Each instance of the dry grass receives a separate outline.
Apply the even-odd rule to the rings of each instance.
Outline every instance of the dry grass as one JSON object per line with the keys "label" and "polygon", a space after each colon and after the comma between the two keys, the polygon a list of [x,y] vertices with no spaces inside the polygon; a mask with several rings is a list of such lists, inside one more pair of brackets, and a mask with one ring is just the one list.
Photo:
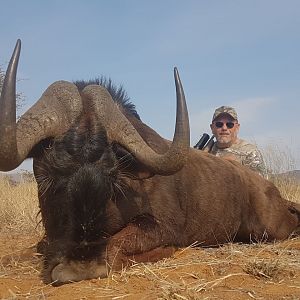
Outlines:
{"label": "dry grass", "polygon": [[[292,170],[296,170],[296,163],[294,158],[291,152],[287,147],[283,149],[276,145],[269,145],[264,149],[263,154],[266,165],[268,172],[268,177],[277,187],[281,193],[282,196],[288,200],[300,203],[300,180],[289,176],[283,176],[282,174]],[[279,177],[278,174],[281,174]]]}
{"label": "dry grass", "polygon": [[262,277],[271,279],[272,278],[276,278],[280,270],[279,260],[278,259],[266,261],[267,260],[261,259],[263,260],[255,260],[251,261],[245,265],[245,272],[249,274],[253,275],[257,277]]}
{"label": "dry grass", "polygon": [[[33,282],[29,281],[28,285],[24,287],[25,278],[38,278],[40,264],[34,261],[26,262],[15,262],[5,270],[5,276],[15,278],[16,282],[10,288],[9,297],[5,299],[128,299],[132,300],[139,299],[149,300],[156,299],[164,300],[237,299],[300,299],[299,279],[300,277],[299,252],[279,244],[266,245],[262,244],[256,245],[248,245],[230,244],[220,248],[208,249],[190,249],[177,253],[174,258],[169,258],[153,264],[137,264],[118,273],[111,273],[108,279],[97,279],[76,283],[57,289],[42,284],[37,280]],[[17,273],[25,274],[20,277]]]}
{"label": "dry grass", "polygon": [[293,178],[272,178],[274,179],[270,179],[277,187],[284,198],[297,203],[300,203],[300,181]]}
{"label": "dry grass", "polygon": [[[219,248],[194,248],[190,247],[177,252],[174,257],[162,260],[156,263],[136,264],[118,273],[111,273],[107,279],[96,279],[67,285],[61,288],[54,289],[37,281],[30,283],[26,290],[22,284],[26,278],[38,278],[40,263],[37,259],[28,262],[12,261],[10,265],[0,269],[0,278],[15,278],[14,286],[10,288],[9,295],[6,299],[71,299],[76,295],[75,299],[143,299],[147,300],[154,299],[167,300],[230,299],[299,299],[300,291],[299,281],[300,277],[300,263],[298,257],[300,251],[294,249],[298,239],[292,239],[283,243],[242,245],[243,244],[228,244]],[[263,293],[269,289],[273,293],[283,293],[276,297]]]}
{"label": "dry grass", "polygon": [[0,179],[0,227],[1,231],[12,231],[15,233],[21,233],[23,234],[28,233],[33,234],[41,232],[41,228],[38,224],[40,220],[38,213],[39,212],[38,203],[36,183],[33,181],[22,181],[18,184],[13,184],[9,179],[4,177]]}
{"label": "dry grass", "polygon": [[[268,283],[273,284],[281,283],[285,280],[294,279],[295,273],[292,268],[300,269],[299,263],[297,259],[298,252],[289,249],[295,240],[290,240],[288,244],[283,247],[281,243],[268,245],[262,244],[245,245],[233,244],[229,244],[219,248],[207,249],[184,249],[173,258],[166,259],[154,264],[137,264],[127,269],[120,273],[113,273],[107,283],[106,288],[112,288],[117,284],[125,284],[130,282],[134,278],[141,283],[145,280],[151,282],[151,286],[155,287],[153,299],[161,299],[165,300],[174,299],[205,299],[204,294],[214,293],[218,288],[222,288],[231,282],[231,289],[237,293],[251,296],[257,293],[246,288],[240,288],[241,282],[245,282],[246,286],[248,281],[262,279],[264,285]],[[208,297],[207,299],[216,299]]]}
{"label": "dry grass", "polygon": [[286,172],[292,170],[296,169],[295,165],[296,165],[294,156],[293,155],[291,151],[288,147],[283,148],[277,145],[269,145],[264,149],[263,150],[263,154],[265,163],[268,170],[271,174],[278,174]]}

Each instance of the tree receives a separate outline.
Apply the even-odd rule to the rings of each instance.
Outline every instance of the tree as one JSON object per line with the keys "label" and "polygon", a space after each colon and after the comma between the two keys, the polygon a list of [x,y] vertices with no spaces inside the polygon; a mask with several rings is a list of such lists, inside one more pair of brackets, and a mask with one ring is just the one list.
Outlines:
{"label": "tree", "polygon": [[[16,96],[16,107],[18,112],[23,106],[25,101],[25,98],[23,94],[21,93],[17,93]],[[1,67],[0,65],[0,94],[2,91],[2,87],[4,82],[5,74],[5,73]]]}

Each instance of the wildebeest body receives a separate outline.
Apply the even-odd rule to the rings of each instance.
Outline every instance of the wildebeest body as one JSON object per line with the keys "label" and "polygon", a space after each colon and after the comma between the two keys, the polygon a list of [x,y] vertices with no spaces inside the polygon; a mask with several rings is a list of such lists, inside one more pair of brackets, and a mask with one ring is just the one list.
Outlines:
{"label": "wildebeest body", "polygon": [[[111,146],[106,140],[105,133],[100,131],[96,139],[101,146],[93,149],[100,157],[94,156],[93,165],[82,161],[81,164],[73,164],[76,159],[70,157],[67,172],[71,171],[69,180],[75,184],[71,193],[77,197],[59,196],[53,208],[43,219],[48,222],[53,219],[46,232],[49,245],[45,252],[47,269],[44,274],[47,281],[57,280],[62,282],[106,275],[107,270],[106,263],[113,268],[118,269],[130,263],[130,260],[156,260],[172,253],[172,247],[184,247],[196,242],[204,246],[220,245],[227,242],[236,241],[248,242],[253,241],[264,241],[287,238],[299,222],[297,215],[288,209],[289,203],[282,198],[273,184],[252,171],[236,162],[224,160],[198,150],[191,149],[185,166],[176,174],[169,176],[158,175],[145,179],[133,178],[129,170],[135,163],[128,157],[128,153],[119,155],[119,146]],[[105,195],[109,188],[99,189],[102,185],[94,178],[104,177],[101,158],[109,168],[120,165],[112,180],[119,183],[111,189],[109,194]],[[140,133],[147,132],[147,137],[151,136],[151,146],[159,152],[170,144],[142,123],[137,128]],[[50,171],[56,163],[42,162],[50,154],[45,154],[40,161],[35,159],[35,174],[40,188],[43,184],[39,183],[41,164],[47,166],[46,174],[57,173]],[[45,192],[42,188],[39,196],[43,213],[42,200],[50,202],[55,198],[51,189]],[[85,239],[82,232],[83,224],[91,221],[94,213],[99,214],[98,218],[87,230]],[[70,271],[54,272],[57,276],[53,279],[53,268],[57,265],[62,265]],[[90,271],[77,279],[83,264]],[[60,209],[65,215],[63,218],[55,212]],[[70,147],[70,139],[67,133],[66,147]],[[74,147],[80,149],[87,144],[87,140],[77,139],[83,141],[82,147]],[[57,155],[55,148],[48,151]],[[61,186],[61,180],[55,179],[53,185],[57,181]],[[82,214],[87,206],[87,216]],[[69,182],[64,182],[62,186],[69,186]],[[71,131],[72,135],[77,135],[76,131]],[[71,177],[79,172],[80,176]],[[65,224],[59,224],[65,218]],[[67,178],[66,174],[62,174],[63,178]],[[158,143],[155,147],[155,139]]]}

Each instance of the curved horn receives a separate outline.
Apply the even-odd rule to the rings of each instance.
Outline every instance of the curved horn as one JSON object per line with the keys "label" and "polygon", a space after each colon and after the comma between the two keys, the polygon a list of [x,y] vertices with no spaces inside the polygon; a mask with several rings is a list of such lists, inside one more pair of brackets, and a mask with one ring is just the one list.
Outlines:
{"label": "curved horn", "polygon": [[0,100],[0,108],[1,106],[0,115],[0,158],[1,170],[10,170],[6,166],[12,165],[14,160],[17,153],[17,146],[15,142],[16,138],[16,76],[21,47],[21,41],[18,39],[12,56],[10,61],[8,67],[2,88]]}
{"label": "curved horn", "polygon": [[159,154],[149,147],[126,117],[122,114],[106,89],[100,86],[92,85],[88,86],[83,90],[83,94],[91,101],[91,108],[97,115],[106,129],[109,138],[119,143],[129,150],[136,158],[150,169],[153,173],[163,175],[170,175],[180,170],[184,165],[187,159],[190,143],[189,121],[185,98],[183,89],[177,69],[178,68],[174,68],[174,72],[177,100],[177,110],[175,131],[172,144],[167,152],[163,154]]}
{"label": "curved horn", "polygon": [[77,87],[73,84],[67,82],[61,81],[52,84],[44,93],[41,97],[19,120],[16,125],[16,77],[18,61],[22,42],[18,40],[7,70],[2,90],[0,101],[0,171],[9,171],[14,169],[20,165],[27,157],[33,146],[42,140],[48,137],[53,137],[66,131],[82,111],[82,102]]}

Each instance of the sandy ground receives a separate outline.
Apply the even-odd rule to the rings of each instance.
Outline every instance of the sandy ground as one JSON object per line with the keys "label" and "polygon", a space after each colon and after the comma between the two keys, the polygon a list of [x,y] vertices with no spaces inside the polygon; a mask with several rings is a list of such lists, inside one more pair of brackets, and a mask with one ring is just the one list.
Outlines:
{"label": "sandy ground", "polygon": [[1,259],[0,270],[0,299],[7,299],[140,299],[237,299],[300,299],[300,238],[292,239],[276,244],[239,245],[230,244],[217,248],[188,248],[177,251],[173,257],[154,264],[138,264],[117,273],[110,274],[108,278],[91,280],[68,284],[58,287],[43,284],[40,277],[41,264],[42,258],[37,255],[33,255],[31,250],[26,256],[26,249],[35,244],[38,239],[20,235],[14,236],[6,234],[0,234],[0,255]]}

